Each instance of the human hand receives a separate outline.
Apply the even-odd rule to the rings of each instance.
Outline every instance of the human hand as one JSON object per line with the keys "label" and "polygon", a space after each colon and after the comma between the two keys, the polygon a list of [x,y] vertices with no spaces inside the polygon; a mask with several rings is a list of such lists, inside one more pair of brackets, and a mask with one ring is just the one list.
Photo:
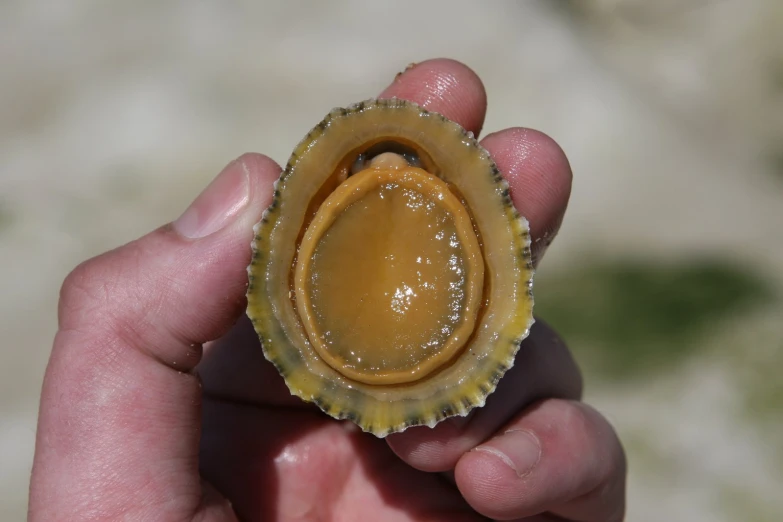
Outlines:
{"label": "human hand", "polygon": [[[513,366],[484,407],[431,428],[417,427],[381,440],[358,431],[351,423],[335,421],[290,394],[274,368],[265,360],[250,322],[243,316],[252,229],[267,206],[280,168],[266,156],[247,154],[230,164],[179,219],[138,240],[82,264],[71,273],[62,287],[58,331],[44,382],[30,495],[30,520],[245,520],[468,521],[485,519],[620,521],[624,513],[625,457],[611,426],[594,410],[580,402],[581,376],[565,345],[550,328],[539,321],[521,347]],[[531,130],[516,128],[493,133],[482,140],[510,184],[513,203],[529,219],[536,263],[558,229],[570,194],[571,172],[564,154],[549,137]],[[450,60],[431,60],[404,71],[381,96],[405,98],[447,116],[478,136],[485,116],[486,96],[480,80],[466,67]]]}

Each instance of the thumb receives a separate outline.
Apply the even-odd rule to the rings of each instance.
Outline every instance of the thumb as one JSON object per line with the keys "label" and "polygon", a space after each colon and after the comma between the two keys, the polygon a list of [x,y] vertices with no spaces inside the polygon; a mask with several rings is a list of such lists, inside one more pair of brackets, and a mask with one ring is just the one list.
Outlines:
{"label": "thumb", "polygon": [[234,517],[225,501],[214,502],[215,494],[204,495],[198,475],[198,447],[200,431],[200,384],[191,371],[201,358],[201,344],[224,334],[243,311],[253,225],[270,202],[273,181],[281,169],[264,155],[246,155],[228,165],[178,220],[120,248],[83,263],[69,275],[62,288],[59,309],[59,329],[44,380],[30,496],[30,520],[65,520],[129,518],[171,520],[209,513]]}

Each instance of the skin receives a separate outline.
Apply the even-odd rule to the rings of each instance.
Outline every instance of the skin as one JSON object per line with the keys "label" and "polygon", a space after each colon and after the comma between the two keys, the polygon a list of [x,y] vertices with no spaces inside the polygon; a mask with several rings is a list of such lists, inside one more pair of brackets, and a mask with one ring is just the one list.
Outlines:
{"label": "skin", "polygon": [[[515,364],[485,405],[465,418],[448,419],[434,428],[413,428],[383,440],[361,433],[350,423],[335,421],[290,395],[281,378],[264,358],[248,320],[243,318],[252,227],[270,201],[272,186],[281,168],[261,154],[246,154],[228,165],[177,221],[79,266],[65,279],[59,306],[59,326],[43,386],[30,495],[29,520],[382,521],[564,520],[613,522],[624,519],[626,465],[623,450],[611,426],[598,412],[581,402],[581,374],[561,339],[540,320],[521,348]],[[552,139],[533,130],[512,127],[482,139],[508,181],[515,206],[530,220],[537,263],[560,226],[570,194],[571,172],[566,156]],[[486,95],[480,79],[463,64],[444,59],[425,61],[402,72],[380,96],[406,98],[447,116],[478,135],[486,112]]]}

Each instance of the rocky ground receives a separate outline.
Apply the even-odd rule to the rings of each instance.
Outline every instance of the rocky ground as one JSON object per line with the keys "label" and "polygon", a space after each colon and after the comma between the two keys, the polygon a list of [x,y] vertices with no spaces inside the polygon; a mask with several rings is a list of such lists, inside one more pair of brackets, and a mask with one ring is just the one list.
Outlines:
{"label": "rocky ground", "polygon": [[783,6],[777,0],[603,0],[493,3],[492,9],[464,1],[444,3],[401,2],[391,12],[385,3],[358,0],[264,6],[256,2],[56,2],[9,0],[0,4],[0,300],[0,331],[5,339],[0,358],[0,520],[23,520],[41,377],[56,324],[55,309],[59,282],[77,262],[173,219],[224,164],[246,150],[264,151],[282,163],[301,136],[332,107],[373,96],[410,61],[446,55],[466,62],[484,78],[490,101],[487,131],[511,125],[535,126],[556,138],[569,155],[575,174],[574,194],[564,228],[540,272],[537,291],[541,314],[562,329],[587,371],[589,399],[614,421],[628,449],[631,464],[629,521],[771,521],[783,519],[783,441],[783,388],[779,376],[783,361]]}

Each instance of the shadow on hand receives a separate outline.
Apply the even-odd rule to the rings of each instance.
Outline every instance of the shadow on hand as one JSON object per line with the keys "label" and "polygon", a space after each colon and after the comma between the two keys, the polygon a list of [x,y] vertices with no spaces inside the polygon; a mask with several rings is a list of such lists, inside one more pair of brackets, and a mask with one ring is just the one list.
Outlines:
{"label": "shadow on hand", "polygon": [[201,475],[231,501],[241,521],[271,521],[300,517],[304,519],[338,518],[342,515],[359,520],[407,520],[450,521],[485,520],[470,509],[454,486],[443,479],[442,475],[417,471],[396,457],[385,442],[361,431],[350,422],[331,419],[316,408],[290,395],[282,378],[264,357],[257,338],[248,320],[244,317],[227,336],[205,348],[204,359],[198,369],[204,384],[204,394],[200,464]]}

